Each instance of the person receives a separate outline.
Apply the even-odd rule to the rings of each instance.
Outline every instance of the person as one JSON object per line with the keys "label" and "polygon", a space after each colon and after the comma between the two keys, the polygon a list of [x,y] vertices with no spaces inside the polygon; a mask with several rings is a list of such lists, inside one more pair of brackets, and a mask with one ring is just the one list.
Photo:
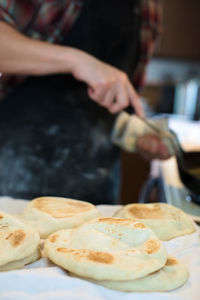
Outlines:
{"label": "person", "polygon": [[[0,96],[2,100],[0,104],[0,195],[8,195],[21,198],[31,199],[40,195],[56,195],[88,201],[96,204],[116,202],[119,184],[119,151],[110,141],[109,136],[117,113],[130,106],[134,108],[135,113],[143,117],[144,113],[137,90],[143,84],[145,67],[153,50],[153,46],[159,30],[159,0],[131,0],[123,2],[118,0],[102,1],[82,0],[12,0],[8,1],[0,0]],[[145,146],[146,139],[137,145],[148,156],[149,151]],[[157,141],[154,145],[153,156],[160,146],[161,141]]]}

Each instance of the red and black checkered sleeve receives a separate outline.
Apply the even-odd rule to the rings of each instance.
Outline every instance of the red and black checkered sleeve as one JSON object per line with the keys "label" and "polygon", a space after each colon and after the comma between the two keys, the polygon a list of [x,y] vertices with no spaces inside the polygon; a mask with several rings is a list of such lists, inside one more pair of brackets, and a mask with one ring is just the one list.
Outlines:
{"label": "red and black checkered sleeve", "polygon": [[37,8],[33,1],[25,0],[0,0],[0,21],[6,22],[8,24],[20,31],[23,31],[31,22],[34,17]]}

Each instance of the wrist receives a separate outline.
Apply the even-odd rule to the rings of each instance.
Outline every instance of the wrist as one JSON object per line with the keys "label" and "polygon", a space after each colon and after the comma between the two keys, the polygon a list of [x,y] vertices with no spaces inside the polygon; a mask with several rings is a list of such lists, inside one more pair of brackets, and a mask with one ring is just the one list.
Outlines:
{"label": "wrist", "polygon": [[73,75],[76,73],[77,65],[79,64],[78,59],[78,53],[82,51],[75,49],[71,47],[63,47],[63,45],[61,50],[58,54],[56,58],[56,64],[59,66],[60,72],[65,73],[69,73]]}

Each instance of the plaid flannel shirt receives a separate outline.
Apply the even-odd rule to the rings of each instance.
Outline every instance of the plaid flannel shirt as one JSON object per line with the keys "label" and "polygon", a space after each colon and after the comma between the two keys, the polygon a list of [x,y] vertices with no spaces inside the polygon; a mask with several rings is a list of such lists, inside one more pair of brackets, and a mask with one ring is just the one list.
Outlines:
{"label": "plaid flannel shirt", "polygon": [[[51,43],[60,43],[71,27],[76,20],[81,10],[84,0],[0,0],[0,21],[3,21],[9,24],[14,28],[32,38],[47,41]],[[141,17],[140,40],[140,55],[138,63],[132,79],[134,85],[139,89],[144,83],[146,66],[153,52],[154,45],[158,34],[160,31],[161,16],[160,9],[160,0],[141,0]],[[25,76],[10,76],[0,73],[0,100],[17,84],[24,80]]]}

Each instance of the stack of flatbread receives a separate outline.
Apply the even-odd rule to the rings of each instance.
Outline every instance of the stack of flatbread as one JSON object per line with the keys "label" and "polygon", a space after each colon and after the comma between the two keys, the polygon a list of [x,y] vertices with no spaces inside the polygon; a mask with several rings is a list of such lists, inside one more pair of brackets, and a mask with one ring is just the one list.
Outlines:
{"label": "stack of flatbread", "polygon": [[160,240],[167,241],[180,236],[189,234],[195,232],[195,227],[193,222],[191,218],[187,215],[180,209],[168,204],[164,203],[151,203],[149,204],[129,204],[122,207],[114,216],[118,218],[128,218],[137,221],[141,222],[147,226],[152,229],[152,230]]}
{"label": "stack of flatbread", "polygon": [[33,262],[40,258],[40,252],[38,247],[40,240],[39,234],[32,228],[21,222],[14,217],[4,213],[0,211],[0,271],[5,271],[22,268],[25,265]]}
{"label": "stack of flatbread", "polygon": [[77,228],[65,230],[61,230],[49,236],[45,243],[45,249],[47,257],[56,264],[65,269],[73,276],[80,277],[109,288],[124,291],[168,291],[176,288],[180,286],[187,280],[188,274],[184,266],[176,259],[168,255],[163,245],[153,232],[147,226],[140,222],[129,219],[111,218],[98,218],[85,223]]}
{"label": "stack of flatbread", "polygon": [[94,205],[90,203],[77,200],[59,197],[41,197],[33,200],[28,204],[23,213],[21,217],[28,224],[34,227],[39,233],[41,238],[46,238],[52,233],[61,229],[65,229],[74,228],[89,220],[101,216],[97,209]]}
{"label": "stack of flatbread", "polygon": [[194,232],[195,228],[193,223],[189,216],[179,209],[165,203],[147,204],[129,204],[120,209],[113,217],[107,218],[100,217],[100,213],[95,206],[90,203],[66,198],[54,197],[41,197],[33,200],[26,207],[22,215],[23,222],[5,213],[0,213],[0,271],[5,271],[20,268],[27,264],[35,261],[41,256],[38,249],[40,238],[46,238],[43,252],[54,263],[68,271],[71,276],[83,278],[97,284],[113,289],[130,292],[135,291],[168,291],[179,287],[188,279],[188,273],[185,267],[176,259],[168,254],[160,240],[169,240],[176,237]]}

